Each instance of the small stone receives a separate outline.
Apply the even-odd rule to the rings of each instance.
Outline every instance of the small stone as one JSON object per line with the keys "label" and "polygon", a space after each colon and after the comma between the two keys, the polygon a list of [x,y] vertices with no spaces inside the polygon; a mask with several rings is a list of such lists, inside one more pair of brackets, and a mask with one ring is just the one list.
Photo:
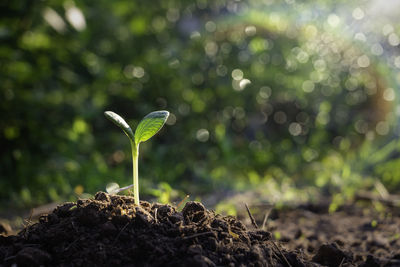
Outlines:
{"label": "small stone", "polygon": [[368,255],[366,261],[361,265],[359,266],[362,267],[377,267],[381,266],[377,260],[371,255]]}
{"label": "small stone", "polygon": [[8,235],[11,234],[12,230],[12,229],[9,223],[5,222],[6,221],[1,221],[0,224],[0,234]]}
{"label": "small stone", "polygon": [[175,213],[168,217],[169,220],[174,224],[175,224],[179,222],[183,220],[181,219],[183,219],[181,214],[177,213]]}
{"label": "small stone", "polygon": [[201,203],[193,201],[188,201],[182,211],[182,213],[184,217],[186,223],[193,222],[198,222],[202,219],[204,218],[206,210],[204,206]]}
{"label": "small stone", "polygon": [[111,201],[109,194],[108,194],[104,192],[97,192],[95,196],[95,200],[97,200],[110,203]]}
{"label": "small stone", "polygon": [[313,261],[330,267],[339,266],[345,257],[346,259],[347,257],[344,252],[337,247],[334,243],[330,244],[325,244],[321,246],[318,250],[317,254],[312,258],[312,262]]}
{"label": "small stone", "polygon": [[151,224],[154,220],[153,216],[151,214],[141,207],[136,207],[135,209],[136,219],[141,223],[144,225],[146,225]]}
{"label": "small stone", "polygon": [[172,206],[168,205],[163,205],[158,207],[158,212],[157,212],[159,217],[162,219],[165,219],[163,218],[168,217],[175,213],[176,211]]}

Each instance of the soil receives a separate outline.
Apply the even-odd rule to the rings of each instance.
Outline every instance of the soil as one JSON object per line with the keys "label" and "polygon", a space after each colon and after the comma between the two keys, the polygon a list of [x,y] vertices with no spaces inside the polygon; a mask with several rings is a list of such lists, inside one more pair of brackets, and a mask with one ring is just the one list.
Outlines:
{"label": "soil", "polygon": [[364,203],[344,205],[337,211],[329,214],[329,205],[308,205],[286,210],[273,210],[265,228],[272,232],[274,236],[278,236],[281,244],[288,250],[294,250],[302,253],[302,258],[328,266],[339,266],[344,257],[346,262],[358,266],[370,267],[375,266],[400,266],[400,209],[395,207],[383,207],[380,202],[375,202],[375,209],[369,204]]}
{"label": "soil", "polygon": [[[375,224],[369,226],[361,221],[341,221],[341,217],[320,219],[318,215],[308,210],[299,210],[272,213],[266,229],[282,235],[280,241],[275,241],[270,232],[258,229],[247,229],[242,222],[231,216],[223,216],[207,209],[199,202],[188,201],[181,212],[175,206],[155,204],[142,201],[140,206],[135,205],[133,197],[110,195],[99,191],[94,199],[80,200],[59,206],[51,213],[40,218],[39,222],[24,229],[17,235],[7,236],[0,236],[0,266],[87,266],[259,266],[400,266],[400,238],[389,237],[394,233],[399,234],[399,217],[392,217],[390,224],[381,219]],[[358,236],[357,227],[363,223],[363,236]],[[318,228],[314,229],[313,223],[318,222]]]}

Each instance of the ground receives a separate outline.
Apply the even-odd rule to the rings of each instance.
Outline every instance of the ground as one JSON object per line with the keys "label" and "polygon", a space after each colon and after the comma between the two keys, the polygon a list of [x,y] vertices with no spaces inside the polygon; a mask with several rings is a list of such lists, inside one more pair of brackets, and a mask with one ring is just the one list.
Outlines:
{"label": "ground", "polygon": [[[379,213],[371,205],[354,204],[342,206],[337,212],[328,213],[328,205],[322,206],[309,205],[288,210],[279,211],[274,210],[270,216],[272,220],[268,220],[265,228],[272,232],[274,236],[278,238],[285,249],[299,251],[305,259],[312,260],[328,266],[339,266],[343,258],[356,265],[371,266],[400,266],[400,223],[399,210],[387,207]],[[328,257],[331,262],[327,261],[324,257]]]}
{"label": "ground", "polygon": [[289,210],[272,210],[264,224],[253,221],[252,225],[246,226],[242,221],[230,216],[223,216],[206,209],[200,202],[188,201],[183,208],[153,203],[141,202],[141,206],[136,206],[132,197],[111,195],[99,191],[93,200],[80,200],[58,206],[52,213],[40,217],[39,222],[24,229],[17,235],[0,236],[0,266],[11,266],[15,263],[19,266],[152,266],[318,266],[400,266],[400,220],[395,208],[380,213],[354,205],[346,206],[341,210],[330,214],[324,207],[311,205]]}

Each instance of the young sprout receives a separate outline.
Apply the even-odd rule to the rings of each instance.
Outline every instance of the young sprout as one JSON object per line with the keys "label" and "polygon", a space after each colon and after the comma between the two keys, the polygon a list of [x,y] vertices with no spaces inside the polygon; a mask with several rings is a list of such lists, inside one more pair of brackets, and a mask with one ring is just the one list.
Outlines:
{"label": "young sprout", "polygon": [[162,127],[166,121],[169,115],[169,111],[155,111],[150,113],[143,118],[138,125],[134,134],[130,127],[127,123],[122,117],[115,113],[111,111],[104,112],[105,116],[123,130],[128,137],[130,141],[132,153],[133,169],[133,178],[134,192],[135,204],[140,205],[139,198],[138,168],[139,144],[146,141],[156,134]]}

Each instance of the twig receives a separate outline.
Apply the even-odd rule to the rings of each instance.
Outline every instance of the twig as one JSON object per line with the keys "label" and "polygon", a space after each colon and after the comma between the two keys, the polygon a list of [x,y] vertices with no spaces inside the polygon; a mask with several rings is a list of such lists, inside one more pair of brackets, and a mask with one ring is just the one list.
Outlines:
{"label": "twig", "polygon": [[77,241],[81,240],[81,237],[79,237],[76,239],[71,243],[64,249],[64,252],[70,249]]}
{"label": "twig", "polygon": [[270,262],[272,263],[273,262],[272,259],[272,254],[274,253],[275,254],[272,249],[271,251],[270,249],[269,254]]}
{"label": "twig", "polygon": [[113,243],[113,245],[116,243],[121,234],[129,224],[129,222],[125,224],[125,225],[118,234],[115,239]]}
{"label": "twig", "polygon": [[245,205],[245,206],[247,210],[249,216],[251,220],[251,224],[252,223],[254,227],[258,229],[258,226],[254,218],[251,213],[247,204],[246,202]]}
{"label": "twig", "polygon": [[158,208],[155,208],[154,215],[156,225],[158,222],[157,214]]}
{"label": "twig", "polygon": [[272,248],[270,255],[270,261],[273,262],[272,258],[272,254],[276,259],[280,260],[279,254],[278,256],[277,254]]}
{"label": "twig", "polygon": [[177,208],[179,208],[179,206],[183,204],[184,201],[188,198],[189,198],[189,195],[187,195],[178,203]]}
{"label": "twig", "polygon": [[30,210],[30,215],[28,219],[24,219],[23,226],[24,226],[23,233],[24,238],[26,238],[26,235],[28,227],[30,226],[32,221],[31,222],[33,211],[33,209]]}
{"label": "twig", "polygon": [[23,226],[27,227],[30,226],[32,222],[33,210],[32,208],[30,211],[30,213],[29,218],[25,219],[25,221],[26,225]]}
{"label": "twig", "polygon": [[201,232],[203,233],[199,233],[184,237],[181,239],[185,239],[184,240],[193,238],[204,235],[211,234],[213,233],[211,232]]}
{"label": "twig", "polygon": [[390,194],[386,188],[380,181],[376,181],[374,185],[376,190],[377,190],[380,195],[381,198],[385,200],[389,199],[390,198]]}
{"label": "twig", "polygon": [[271,239],[271,241],[274,246],[279,252],[285,261],[288,266],[291,267],[292,267],[292,266],[287,259],[281,250],[276,244],[274,241],[274,240]]}
{"label": "twig", "polygon": [[272,209],[269,209],[266,213],[263,221],[262,228],[260,229],[265,230],[265,226],[270,213]]}
{"label": "twig", "polygon": [[339,266],[340,267],[342,267],[343,263],[344,263],[345,257],[343,257]]}

